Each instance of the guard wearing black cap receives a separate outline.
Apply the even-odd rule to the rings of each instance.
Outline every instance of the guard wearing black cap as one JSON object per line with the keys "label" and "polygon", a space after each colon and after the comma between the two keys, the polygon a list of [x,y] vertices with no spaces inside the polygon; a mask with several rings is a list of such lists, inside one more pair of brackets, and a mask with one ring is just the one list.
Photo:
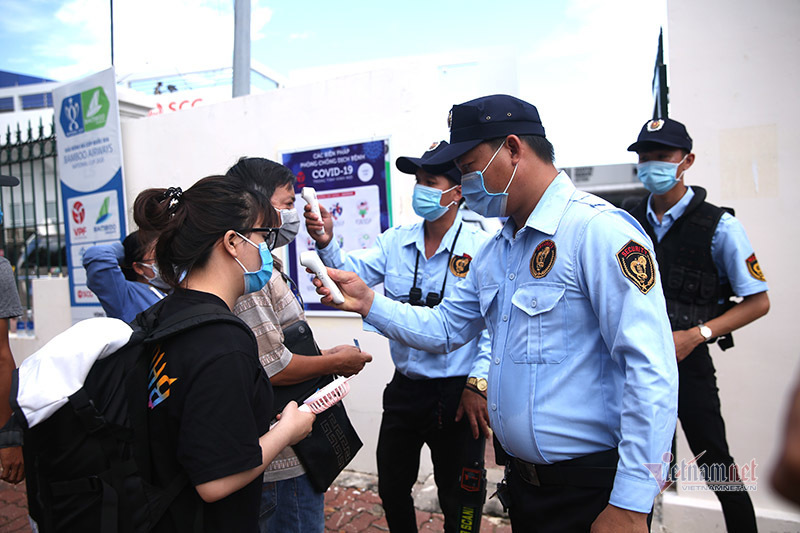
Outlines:
{"label": "guard wearing black cap", "polygon": [[[468,444],[489,435],[485,392],[490,346],[485,330],[482,335],[457,349],[432,349],[427,346],[413,348],[401,342],[391,341],[390,349],[396,371],[383,396],[383,414],[377,448],[379,491],[390,530],[397,532],[416,531],[416,516],[411,491],[417,478],[422,445],[427,444],[430,449],[440,504],[445,516],[444,531],[460,531],[460,476]],[[461,174],[451,163],[430,171],[425,169],[426,162],[448,147],[448,142],[433,143],[421,157],[399,157],[395,164],[401,172],[416,176],[412,202],[415,213],[423,218],[422,222],[392,228],[380,235],[372,248],[344,254],[333,234],[333,224],[327,210],[321,205],[322,222],[306,208],[307,232],[316,240],[318,254],[326,265],[355,272],[371,286],[383,283],[387,297],[419,307],[434,307],[466,277],[472,261],[480,255],[480,247],[490,236],[475,226],[463,223],[459,207],[461,199]],[[324,224],[325,234],[316,233]],[[475,461],[483,462],[481,453]]]}
{"label": "guard wearing black cap", "polygon": [[450,114],[451,144],[423,163],[423,169],[454,162],[462,173],[462,192],[469,207],[484,216],[508,216],[506,224],[472,262],[468,276],[434,309],[406,306],[369,291],[353,274],[331,270],[331,277],[340,284],[346,302],[338,307],[360,313],[368,323],[390,338],[433,351],[449,350],[474,338],[486,325],[493,343],[487,388],[489,417],[497,442],[507,454],[506,483],[498,491],[509,510],[514,532],[646,532],[648,514],[661,487],[663,458],[670,448],[677,412],[677,373],[673,342],[650,239],[631,216],[597,197],[575,189],[568,176],[555,168],[553,151],[535,106],[511,96],[493,95],[454,106]]}
{"label": "guard wearing black cap", "polygon": [[[18,483],[24,479],[24,466],[21,447],[22,439],[21,431],[9,427],[3,428],[11,416],[11,409],[9,401],[12,373],[15,368],[15,364],[9,343],[9,318],[21,316],[23,313],[11,265],[5,257],[0,256],[0,429],[0,464],[0,480],[12,483]],[[18,178],[12,176],[0,175],[0,186],[10,187],[17,186],[19,182]],[[0,231],[4,223],[2,205],[0,205]]]}
{"label": "guard wearing black cap", "polygon": [[[668,314],[673,332],[679,371],[679,418],[692,452],[700,456],[696,464],[710,473],[706,480],[721,502],[728,531],[756,532],[756,522],[752,504],[738,473],[727,443],[712,359],[707,345],[716,342],[724,350],[734,345],[730,333],[762,316],[770,309],[766,281],[741,223],[726,210],[706,202],[706,192],[702,187],[684,185],[684,174],[693,165],[692,140],[683,124],[671,119],[658,119],[645,122],[636,142],[627,149],[639,154],[638,177],[651,195],[631,211],[653,240],[665,291]],[[737,306],[730,300],[733,294],[744,299]]]}

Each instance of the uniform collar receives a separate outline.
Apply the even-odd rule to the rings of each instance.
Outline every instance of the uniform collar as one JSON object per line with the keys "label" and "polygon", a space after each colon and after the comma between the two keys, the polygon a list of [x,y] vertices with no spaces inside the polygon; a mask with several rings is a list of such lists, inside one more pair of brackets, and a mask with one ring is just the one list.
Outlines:
{"label": "uniform collar", "polygon": [[[525,226],[551,236],[555,234],[570,199],[576,190],[567,174],[562,170],[550,184],[525,223]],[[500,233],[509,241],[514,240],[515,223],[510,216]]]}
{"label": "uniform collar", "polygon": [[649,222],[653,227],[664,225],[668,220],[670,223],[680,218],[686,211],[691,201],[694,197],[695,193],[690,186],[687,186],[686,192],[680,200],[663,214],[662,221],[659,221],[652,208],[652,193],[648,198],[646,215]]}
{"label": "uniform collar", "polygon": [[[402,242],[402,246],[415,245],[421,253],[425,254],[424,231],[424,222],[416,225],[412,231],[407,232]],[[455,236],[462,221],[462,216],[461,209],[458,209],[453,223],[443,237],[441,242],[436,252],[437,253],[443,250],[451,250]]]}

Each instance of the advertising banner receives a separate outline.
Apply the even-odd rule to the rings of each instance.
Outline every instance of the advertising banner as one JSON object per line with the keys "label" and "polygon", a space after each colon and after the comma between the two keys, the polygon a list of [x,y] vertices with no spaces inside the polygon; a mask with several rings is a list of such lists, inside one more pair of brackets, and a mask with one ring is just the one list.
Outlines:
{"label": "advertising banner", "polygon": [[[297,177],[296,190],[296,206],[302,221],[306,203],[300,196],[303,186],[315,187],[320,205],[331,213],[334,224],[334,235],[342,249],[346,251],[371,247],[378,235],[390,227],[391,221],[388,139],[283,153],[282,161]],[[299,251],[315,249],[315,243],[302,223],[296,239],[289,247],[289,275],[295,280],[307,311],[332,311],[332,308],[319,304],[319,296],[311,282],[313,278],[299,262]]]}
{"label": "advertising banner", "polygon": [[126,234],[125,202],[122,172],[122,156],[118,105],[114,70],[112,68],[79,80],[62,85],[53,91],[60,186],[64,211],[71,305],[73,322],[92,317],[105,315],[96,297],[86,286],[86,275],[82,265],[83,254],[88,247],[98,243],[122,240]]}

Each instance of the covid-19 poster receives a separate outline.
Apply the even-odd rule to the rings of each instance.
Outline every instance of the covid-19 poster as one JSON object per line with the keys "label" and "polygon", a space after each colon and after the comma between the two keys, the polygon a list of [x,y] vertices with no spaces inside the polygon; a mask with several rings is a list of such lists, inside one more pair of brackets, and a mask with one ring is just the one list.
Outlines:
{"label": "covid-19 poster", "polygon": [[[302,221],[306,203],[300,195],[303,187],[312,187],[316,190],[319,204],[332,214],[334,229],[334,236],[343,250],[348,251],[371,247],[379,235],[390,227],[390,192],[388,139],[370,141],[282,153],[282,161],[297,177],[296,189],[296,205]],[[296,280],[307,311],[331,311],[332,309],[319,303],[319,297],[311,281],[313,277],[299,262],[299,252],[315,249],[315,242],[308,234],[303,222],[295,242],[288,248],[290,277]]]}
{"label": "covid-19 poster", "polygon": [[73,322],[105,314],[97,298],[86,286],[86,273],[82,265],[83,253],[93,244],[118,241],[125,236],[126,227],[120,128],[115,75],[112,68],[79,80],[62,85],[53,91],[54,108],[56,113],[56,128],[59,177],[64,210],[71,309]]}

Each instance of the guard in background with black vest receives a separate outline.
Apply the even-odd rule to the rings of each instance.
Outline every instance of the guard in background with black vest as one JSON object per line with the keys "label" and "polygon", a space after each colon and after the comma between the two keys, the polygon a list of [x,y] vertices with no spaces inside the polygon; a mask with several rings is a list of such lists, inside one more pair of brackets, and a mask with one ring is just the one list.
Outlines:
{"label": "guard in background with black vest", "polygon": [[[684,184],[683,174],[693,165],[692,140],[683,124],[670,119],[650,120],[643,126],[637,140],[627,150],[639,153],[638,176],[646,189],[652,193],[631,211],[653,240],[674,339],[679,372],[679,393],[678,416],[692,452],[696,455],[704,452],[697,465],[725,465],[726,479],[705,479],[720,500],[728,531],[747,532],[756,531],[756,520],[752,504],[733,464],[726,439],[714,369],[707,345],[717,341],[723,351],[733,346],[731,332],[754,321],[769,312],[767,283],[742,225],[728,210],[706,202],[706,191],[699,187],[689,187]],[[736,305],[730,298],[734,295],[744,299]],[[736,477],[728,479],[730,471]]]}

